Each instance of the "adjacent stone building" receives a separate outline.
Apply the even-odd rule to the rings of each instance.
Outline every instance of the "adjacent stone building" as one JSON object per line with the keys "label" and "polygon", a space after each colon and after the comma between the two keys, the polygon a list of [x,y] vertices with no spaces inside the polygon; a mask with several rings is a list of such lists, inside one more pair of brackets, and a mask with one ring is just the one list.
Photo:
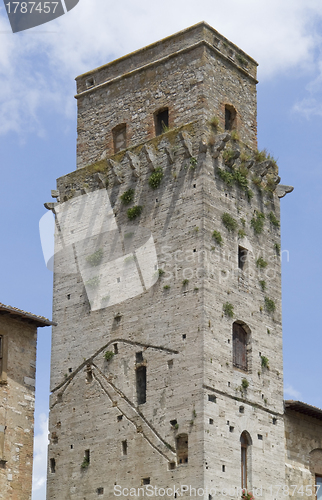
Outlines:
{"label": "adjacent stone building", "polygon": [[7,500],[31,500],[33,453],[35,382],[37,331],[38,327],[48,326],[52,324],[49,320],[0,303],[0,499]]}
{"label": "adjacent stone building", "polygon": [[[57,180],[57,189],[52,193],[57,202],[45,205],[56,214],[56,236],[53,319],[59,325],[53,328],[52,346],[49,461],[47,500],[133,497],[138,488],[165,488],[165,497],[194,496],[194,489],[203,488],[202,498],[211,499],[220,496],[240,497],[242,488],[253,490],[256,497],[278,498],[274,485],[285,485],[285,466],[281,294],[280,199],[294,188],[281,184],[275,159],[257,150],[256,97],[256,62],[207,24],[201,23],[77,78],[78,125],[77,170]],[[285,427],[296,425],[291,411]],[[311,432],[321,437],[319,425]]]}

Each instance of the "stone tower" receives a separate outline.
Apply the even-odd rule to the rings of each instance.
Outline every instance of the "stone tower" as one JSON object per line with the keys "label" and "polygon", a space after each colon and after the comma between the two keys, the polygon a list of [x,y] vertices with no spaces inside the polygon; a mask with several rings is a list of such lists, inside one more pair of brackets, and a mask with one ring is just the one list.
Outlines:
{"label": "stone tower", "polygon": [[271,498],[270,485],[284,483],[284,448],[279,199],[292,188],[280,185],[276,163],[267,153],[257,151],[256,126],[256,62],[208,25],[203,22],[77,78],[78,125],[77,170],[57,180],[56,203],[48,205],[56,214],[56,240],[53,320],[59,325],[53,328],[52,353],[48,500],[90,499],[134,496],[132,488],[166,488],[166,498],[178,497],[181,484],[186,496],[194,496],[194,487],[204,499],[212,499],[233,487],[240,498],[240,488],[263,489],[262,497]]}

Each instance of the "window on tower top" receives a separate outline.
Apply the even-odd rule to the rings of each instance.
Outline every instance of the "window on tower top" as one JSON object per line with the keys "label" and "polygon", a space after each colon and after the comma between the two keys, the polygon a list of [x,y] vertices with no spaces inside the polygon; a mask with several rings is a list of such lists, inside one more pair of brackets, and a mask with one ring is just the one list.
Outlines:
{"label": "window on tower top", "polygon": [[160,135],[164,133],[168,130],[169,124],[169,112],[168,108],[164,108],[166,109],[159,110],[156,114],[155,112],[155,130],[156,136]]}

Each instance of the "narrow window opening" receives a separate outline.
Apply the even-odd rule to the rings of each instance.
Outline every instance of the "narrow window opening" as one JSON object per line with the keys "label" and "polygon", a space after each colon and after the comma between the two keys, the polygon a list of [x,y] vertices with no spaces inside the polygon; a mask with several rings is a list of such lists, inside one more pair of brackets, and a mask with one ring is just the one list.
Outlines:
{"label": "narrow window opening", "polygon": [[69,300],[70,300],[71,295],[69,293],[67,296],[68,301]]}
{"label": "narrow window opening", "polygon": [[174,470],[176,465],[175,462],[169,462],[168,465],[168,470]]}
{"label": "narrow window opening", "polygon": [[177,464],[181,464],[188,463],[188,436],[187,434],[183,434],[179,436],[178,436],[176,440]]}
{"label": "narrow window opening", "polygon": [[113,343],[114,354],[118,354],[118,345],[116,342],[114,345]]}
{"label": "narrow window opening", "polygon": [[196,188],[196,184],[195,185],[194,183],[193,188]]}
{"label": "narrow window opening", "polygon": [[211,494],[208,495],[208,500],[212,500],[212,498],[213,498]]}
{"label": "narrow window opening", "polygon": [[73,449],[73,445],[74,444],[70,445],[70,448]]}
{"label": "narrow window opening", "polygon": [[103,487],[99,487],[98,489],[97,487],[97,494],[99,495],[103,495],[104,491],[104,488]]}
{"label": "narrow window opening", "polygon": [[168,360],[167,364],[168,362],[168,367],[171,368],[173,367],[173,360]]}
{"label": "narrow window opening", "polygon": [[196,249],[193,249],[194,254],[196,251]]}
{"label": "narrow window opening", "polygon": [[239,409],[239,413],[244,413],[244,406],[240,406]]}
{"label": "narrow window opening", "polygon": [[114,147],[114,153],[116,153],[120,151],[121,150],[126,149],[127,145],[127,143],[126,124],[121,124],[117,126],[112,130]]}
{"label": "narrow window opening", "polygon": [[238,248],[238,268],[242,270],[243,270],[246,268],[247,256],[247,250],[244,248],[240,246]]}
{"label": "narrow window opening", "polygon": [[209,419],[209,424],[212,425],[213,425],[214,422],[212,418]]}
{"label": "narrow window opening", "polygon": [[122,455],[125,456],[127,455],[127,449],[128,445],[127,444],[127,440],[123,440],[125,441],[122,441]]}
{"label": "narrow window opening", "polygon": [[164,133],[168,130],[169,124],[169,113],[168,108],[156,112],[155,117],[155,130],[156,136],[160,135]]}
{"label": "narrow window opening", "polygon": [[117,421],[122,421],[123,417],[123,415],[118,415],[117,417]]}
{"label": "narrow window opening", "polygon": [[230,382],[228,382],[228,387],[230,387]]}
{"label": "narrow window opening", "polygon": [[183,334],[182,337],[184,339],[186,339],[186,334]]}
{"label": "narrow window opening", "polygon": [[88,449],[86,450],[85,451],[84,458],[84,462],[86,462],[89,466],[90,462],[90,450]]}
{"label": "narrow window opening", "polygon": [[225,465],[222,465],[222,472],[225,472]]}
{"label": "narrow window opening", "polygon": [[73,369],[72,371],[72,368],[69,368],[69,373],[72,373]]}
{"label": "narrow window opening", "polygon": [[232,426],[229,427],[229,432],[232,432],[230,433],[234,432],[234,427]]}
{"label": "narrow window opening", "polygon": [[247,489],[248,471],[249,464],[248,463],[248,459],[250,444],[250,439],[247,434],[245,430],[241,435],[240,439],[241,447],[241,486],[243,489]]}
{"label": "narrow window opening", "polygon": [[143,485],[149,485],[150,483],[150,477],[146,477],[148,478],[142,478],[141,483]]}
{"label": "narrow window opening", "polygon": [[215,403],[216,403],[216,396],[211,394],[209,394],[208,397],[208,401]]}
{"label": "narrow window opening", "polygon": [[95,82],[94,83],[94,78],[92,77],[90,78],[88,78],[85,82],[86,88],[90,88],[93,87]]}
{"label": "narrow window opening", "polygon": [[136,355],[136,363],[142,363],[144,361],[143,356],[143,352],[141,351],[139,352],[137,352]]}
{"label": "narrow window opening", "polygon": [[236,111],[234,107],[230,105],[226,104],[225,107],[225,130],[227,130],[228,131],[233,129],[236,128]]}
{"label": "narrow window opening", "polygon": [[239,324],[235,322],[233,325],[233,365],[238,368],[242,370],[247,371],[247,334],[243,327]]}
{"label": "narrow window opening", "polygon": [[146,402],[146,366],[142,366],[136,369],[136,383],[137,399],[137,403],[138,405],[145,404]]}
{"label": "narrow window opening", "polygon": [[55,473],[56,471],[56,463],[55,458],[51,458],[50,461],[50,467],[51,473]]}
{"label": "narrow window opening", "polygon": [[263,440],[263,436],[260,434],[258,434],[258,438],[259,440]]}
{"label": "narrow window opening", "polygon": [[276,425],[277,423],[277,418],[275,417],[273,417],[273,425]]}

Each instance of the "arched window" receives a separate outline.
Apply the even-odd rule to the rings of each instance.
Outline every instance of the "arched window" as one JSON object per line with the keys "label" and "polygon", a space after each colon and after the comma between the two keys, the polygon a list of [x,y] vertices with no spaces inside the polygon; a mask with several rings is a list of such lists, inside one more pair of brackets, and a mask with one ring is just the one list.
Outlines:
{"label": "arched window", "polygon": [[249,481],[250,461],[250,450],[251,440],[249,435],[245,430],[241,435],[240,439],[241,447],[241,487],[247,489],[247,485]]}
{"label": "arched window", "polygon": [[247,358],[247,345],[248,335],[246,331],[244,326],[236,322],[233,325],[233,366],[242,370],[247,371],[248,367]]}

